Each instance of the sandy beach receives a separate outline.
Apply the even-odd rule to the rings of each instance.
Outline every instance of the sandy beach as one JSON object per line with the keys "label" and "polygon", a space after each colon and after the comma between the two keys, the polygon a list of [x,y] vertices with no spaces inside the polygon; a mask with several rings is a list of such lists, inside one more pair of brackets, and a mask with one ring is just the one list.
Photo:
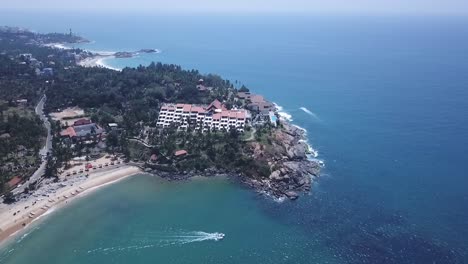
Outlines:
{"label": "sandy beach", "polygon": [[107,59],[111,58],[115,58],[115,56],[111,55],[94,55],[96,56],[89,57],[79,61],[77,64],[84,67],[101,67],[113,70],[120,71],[122,70],[120,69],[111,67],[104,63],[104,60]]}
{"label": "sandy beach", "polygon": [[96,171],[90,172],[88,177],[84,176],[77,176],[70,180],[61,180],[55,183],[50,183],[40,188],[26,198],[10,205],[4,204],[0,204],[0,244],[6,241],[14,234],[28,227],[31,222],[48,212],[64,206],[72,200],[85,195],[99,188],[136,174],[141,173],[141,170],[137,167],[123,164],[107,168],[100,169]]}
{"label": "sandy beach", "polygon": [[51,43],[49,44],[44,44],[44,46],[58,49],[69,50],[72,48],[70,47],[69,47],[62,43]]}

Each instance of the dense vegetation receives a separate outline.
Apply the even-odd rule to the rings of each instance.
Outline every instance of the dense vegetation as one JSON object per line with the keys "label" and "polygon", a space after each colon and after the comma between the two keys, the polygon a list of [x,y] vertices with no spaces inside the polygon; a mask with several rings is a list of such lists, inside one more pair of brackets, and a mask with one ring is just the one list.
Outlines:
{"label": "dense vegetation", "polygon": [[[251,156],[250,146],[243,141],[240,134],[234,129],[228,133],[218,132],[211,132],[201,133],[200,130],[194,131],[178,131],[174,129],[167,129],[163,130],[156,130],[149,135],[150,142],[156,146],[151,152],[159,157],[159,163],[168,163],[174,166],[178,171],[203,171],[209,168],[215,168],[219,170],[237,172],[249,172],[248,175],[263,176],[268,176],[270,173],[269,167],[260,161],[254,160]],[[174,163],[173,153],[177,150],[186,150],[189,155],[182,160]]]}
{"label": "dense vegetation", "polygon": [[39,163],[39,158],[38,153],[43,143],[43,139],[45,131],[39,118],[32,113],[31,110],[25,109],[9,108],[8,110],[0,104],[0,191],[4,190],[8,187],[4,185],[14,176],[19,176],[28,177]]}
{"label": "dense vegetation", "polygon": [[[139,133],[134,128],[136,123],[141,121],[147,125],[155,125],[161,103],[168,102],[179,102],[199,104],[208,104],[216,98],[227,100],[234,87],[228,82],[215,75],[202,75],[196,70],[184,70],[178,65],[164,65],[160,63],[153,63],[147,67],[125,68],[121,72],[97,68],[75,68],[60,72],[56,77],[55,81],[47,91],[49,100],[47,108],[52,110],[69,106],[78,106],[88,110],[93,113],[93,120],[103,124],[115,121],[122,121],[126,130],[133,134]],[[202,77],[206,86],[213,87],[211,91],[200,92],[196,87]]]}

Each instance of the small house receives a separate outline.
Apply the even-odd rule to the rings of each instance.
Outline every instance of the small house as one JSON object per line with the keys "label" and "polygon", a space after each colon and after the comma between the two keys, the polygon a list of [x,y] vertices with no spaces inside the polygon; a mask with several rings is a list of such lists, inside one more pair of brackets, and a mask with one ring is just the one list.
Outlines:
{"label": "small house", "polygon": [[155,163],[157,162],[158,158],[159,157],[155,154],[152,154],[150,158],[150,162]]}
{"label": "small house", "polygon": [[188,153],[186,150],[177,150],[174,154],[175,157],[178,158],[186,156]]}
{"label": "small house", "polygon": [[9,180],[7,184],[9,188],[13,188],[17,186],[22,180],[22,178],[18,176],[13,177],[10,181]]}

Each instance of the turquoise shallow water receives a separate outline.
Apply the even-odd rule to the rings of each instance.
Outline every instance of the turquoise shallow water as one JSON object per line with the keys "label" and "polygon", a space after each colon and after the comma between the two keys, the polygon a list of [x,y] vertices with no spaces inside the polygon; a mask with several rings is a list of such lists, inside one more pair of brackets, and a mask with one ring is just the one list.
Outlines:
{"label": "turquoise shallow water", "polygon": [[[270,217],[259,209],[264,201],[254,194],[223,178],[206,179],[202,178],[182,183],[169,182],[147,175],[140,175],[110,186],[74,202],[68,208],[53,213],[33,227],[26,236],[8,247],[12,252],[3,252],[0,258],[2,263],[40,263],[146,263],[150,261],[156,263],[251,263],[255,262],[274,263],[279,260],[284,261],[302,262],[313,259],[318,259],[328,252],[321,252],[320,242],[311,242],[296,228],[284,225]],[[221,241],[214,240],[215,232],[222,232],[227,236]]]}
{"label": "turquoise shallow water", "polygon": [[[143,48],[159,48],[163,53],[142,56],[128,60],[112,60],[107,62],[115,67],[134,66],[160,61],[220,74],[234,81],[238,80],[282,106],[292,116],[293,122],[309,130],[309,139],[327,165],[312,194],[294,203],[277,204],[231,184],[215,182],[150,185],[144,176],[113,186],[109,190],[134,187],[139,192],[129,192],[125,198],[115,191],[96,192],[95,204],[102,206],[83,210],[78,218],[89,216],[100,230],[80,228],[69,236],[75,238],[77,233],[84,237],[79,244],[61,243],[63,236],[50,236],[47,228],[40,228],[22,241],[23,249],[12,253],[11,258],[20,263],[29,263],[39,257],[27,254],[39,244],[28,242],[55,239],[55,244],[41,243],[43,258],[54,256],[62,261],[68,257],[84,262],[110,260],[114,263],[147,262],[156,259],[164,263],[205,262],[199,251],[213,257],[212,261],[240,263],[468,263],[468,197],[465,165],[468,161],[466,153],[468,122],[468,19],[464,17],[364,17],[220,16],[172,16],[132,14],[89,14],[51,13],[38,19],[30,13],[2,12],[0,24],[20,25],[43,32],[72,30],[96,41],[86,47],[96,50],[135,50]],[[135,244],[126,233],[110,233],[127,225],[139,235],[146,229],[156,233],[176,229],[181,232],[225,232],[228,236],[221,242],[206,241],[179,245],[172,248],[127,251],[114,255],[100,255],[72,254],[73,250]],[[99,220],[98,215],[126,203],[142,210],[138,215],[109,217],[107,221]],[[187,189],[179,206],[172,205],[172,191]],[[156,223],[155,211],[183,217]],[[171,191],[158,199],[144,199],[155,195],[150,186]],[[72,215],[76,207],[69,207],[48,222],[60,221],[68,214]],[[231,229],[240,230],[245,226],[248,231],[236,238]],[[193,208],[208,213],[204,215],[187,214]],[[54,233],[67,234],[65,227]],[[159,224],[151,227],[146,221]]]}

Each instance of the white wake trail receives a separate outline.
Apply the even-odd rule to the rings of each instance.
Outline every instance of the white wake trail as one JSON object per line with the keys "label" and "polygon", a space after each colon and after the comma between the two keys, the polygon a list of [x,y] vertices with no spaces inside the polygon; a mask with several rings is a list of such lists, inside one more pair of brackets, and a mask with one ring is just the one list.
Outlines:
{"label": "white wake trail", "polygon": [[136,235],[137,239],[131,241],[133,245],[127,246],[117,246],[102,248],[98,248],[86,251],[89,254],[101,253],[106,254],[114,252],[123,251],[139,250],[151,248],[156,248],[178,245],[182,245],[190,243],[200,242],[205,241],[218,241],[224,238],[224,234],[216,232],[217,233],[210,233],[199,231],[194,231],[190,232],[179,232],[170,234],[159,234],[161,235],[150,234],[147,236]]}
{"label": "white wake trail", "polygon": [[301,110],[313,117],[318,120],[320,120],[320,118],[314,113],[305,107],[300,107]]}

